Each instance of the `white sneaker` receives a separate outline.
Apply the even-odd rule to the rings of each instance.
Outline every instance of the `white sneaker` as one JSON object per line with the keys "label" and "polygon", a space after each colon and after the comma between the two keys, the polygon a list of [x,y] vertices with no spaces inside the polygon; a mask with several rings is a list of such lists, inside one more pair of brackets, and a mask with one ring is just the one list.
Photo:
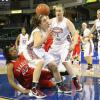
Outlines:
{"label": "white sneaker", "polygon": [[34,89],[30,90],[29,95],[31,97],[35,97],[40,99],[41,98],[45,98],[46,96],[46,94],[45,94],[40,90],[36,88],[32,88]]}
{"label": "white sneaker", "polygon": [[68,94],[72,92],[65,86],[58,86],[58,93],[64,93]]}

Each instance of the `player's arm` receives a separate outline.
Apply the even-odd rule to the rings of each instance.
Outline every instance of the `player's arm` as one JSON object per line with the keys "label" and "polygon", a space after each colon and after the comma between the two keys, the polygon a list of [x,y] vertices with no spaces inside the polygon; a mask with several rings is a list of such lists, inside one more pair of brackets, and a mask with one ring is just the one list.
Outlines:
{"label": "player's arm", "polygon": [[84,37],[83,38],[84,43],[85,42],[89,41],[89,40],[94,38],[96,36],[90,33],[88,36]]}
{"label": "player's arm", "polygon": [[34,47],[38,47],[42,45],[43,44],[43,40],[40,32],[38,31],[39,32],[34,32],[33,35],[34,43]]}
{"label": "player's arm", "polygon": [[91,35],[96,29],[96,25],[94,24],[91,29],[90,31]]}
{"label": "player's arm", "polygon": [[88,40],[94,38],[96,36],[92,33],[96,30],[96,25],[94,24],[91,29],[88,36],[84,37],[84,40]]}
{"label": "player's arm", "polygon": [[38,47],[42,45],[47,39],[48,36],[51,32],[51,30],[49,30],[45,33],[46,35],[46,37],[42,37],[40,32],[38,31],[39,32],[34,32],[34,36],[33,34],[34,40],[34,47]]}
{"label": "player's arm", "polygon": [[90,31],[89,38],[93,38],[94,37],[93,33],[96,29],[96,24],[95,26],[96,20]]}
{"label": "player's arm", "polygon": [[28,35],[28,42],[29,40],[29,33]]}
{"label": "player's arm", "polygon": [[19,34],[16,39],[15,43],[16,49],[18,47],[20,38],[20,34]]}
{"label": "player's arm", "polygon": [[78,35],[79,37],[77,30],[75,28],[74,24],[69,20],[67,20],[67,26],[72,35],[73,39],[72,43],[72,47],[73,49],[76,44],[77,44],[78,40]]}
{"label": "player's arm", "polygon": [[11,64],[7,64],[7,72],[8,80],[10,84],[15,90],[20,91],[20,92],[25,94],[29,93],[29,90],[25,90],[20,87],[15,83],[14,79],[13,68],[13,64],[9,63]]}

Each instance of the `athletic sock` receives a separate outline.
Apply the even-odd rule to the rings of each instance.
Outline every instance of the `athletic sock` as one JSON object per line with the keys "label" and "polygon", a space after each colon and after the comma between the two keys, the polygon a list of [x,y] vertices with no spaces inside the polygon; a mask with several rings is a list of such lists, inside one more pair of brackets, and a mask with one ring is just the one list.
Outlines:
{"label": "athletic sock", "polygon": [[63,82],[61,81],[62,82],[57,82],[58,87],[59,86],[63,86]]}
{"label": "athletic sock", "polygon": [[92,67],[92,64],[88,64],[88,67]]}
{"label": "athletic sock", "polygon": [[75,74],[73,77],[72,75],[72,79],[77,78],[77,76]]}
{"label": "athletic sock", "polygon": [[38,84],[39,83],[32,82],[32,88],[36,88]]}

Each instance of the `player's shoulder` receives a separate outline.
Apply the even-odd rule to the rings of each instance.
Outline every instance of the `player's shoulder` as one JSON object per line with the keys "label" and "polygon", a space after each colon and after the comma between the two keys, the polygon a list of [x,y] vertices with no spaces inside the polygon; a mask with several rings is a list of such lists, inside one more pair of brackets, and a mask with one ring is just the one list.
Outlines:
{"label": "player's shoulder", "polygon": [[19,36],[22,36],[22,33],[20,33]]}
{"label": "player's shoulder", "polygon": [[27,32],[26,34],[27,38],[29,35]]}
{"label": "player's shoulder", "polygon": [[19,56],[20,59],[25,59],[25,58],[22,52]]}
{"label": "player's shoulder", "polygon": [[8,67],[13,67],[13,63],[11,62],[9,63],[7,63],[7,67],[10,68]]}
{"label": "player's shoulder", "polygon": [[39,28],[35,28],[32,32],[33,35],[35,32],[40,32]]}
{"label": "player's shoulder", "polygon": [[100,20],[98,19],[97,19],[93,22],[96,23]]}
{"label": "player's shoulder", "polygon": [[55,21],[56,19],[56,17],[54,17],[49,20],[51,21]]}
{"label": "player's shoulder", "polygon": [[90,30],[91,29],[87,28],[86,27],[85,32],[90,32]]}

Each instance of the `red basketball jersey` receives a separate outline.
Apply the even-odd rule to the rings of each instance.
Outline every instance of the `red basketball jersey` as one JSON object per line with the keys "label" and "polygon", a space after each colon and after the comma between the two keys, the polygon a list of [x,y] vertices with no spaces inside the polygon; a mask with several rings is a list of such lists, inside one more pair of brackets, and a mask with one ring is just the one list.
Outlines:
{"label": "red basketball jersey", "polygon": [[13,70],[14,76],[23,87],[27,88],[31,88],[32,79],[33,75],[33,71],[35,71],[31,68],[29,66],[26,59],[25,59],[23,55],[21,55],[21,57],[20,55],[16,61],[12,61],[13,65]]}
{"label": "red basketball jersey", "polygon": [[[23,55],[20,55],[18,59],[15,61],[10,62],[13,64],[13,71],[15,79],[17,79],[17,80],[24,88],[31,89],[32,85],[33,76],[34,70],[35,69],[30,68],[27,63],[27,61],[24,57]],[[46,70],[42,70],[41,73],[40,80],[39,81],[39,85],[42,87],[51,87],[55,85],[52,83],[53,82],[49,80],[53,77],[51,73],[52,72],[50,72]]]}

